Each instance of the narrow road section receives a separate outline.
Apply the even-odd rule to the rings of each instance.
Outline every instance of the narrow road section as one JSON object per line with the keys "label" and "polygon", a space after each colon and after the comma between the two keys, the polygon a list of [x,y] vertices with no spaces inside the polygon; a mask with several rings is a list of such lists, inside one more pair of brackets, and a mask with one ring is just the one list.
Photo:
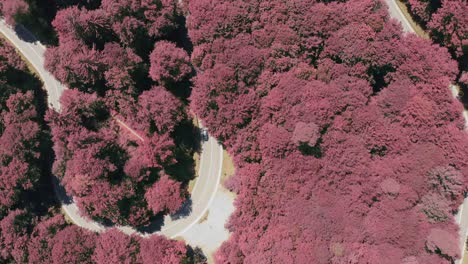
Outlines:
{"label": "narrow road section", "polygon": [[[191,209],[183,216],[166,216],[159,231],[144,233],[140,233],[128,226],[122,226],[116,227],[128,234],[137,233],[142,236],[147,236],[153,234],[161,234],[171,238],[181,236],[201,219],[213,202],[216,193],[219,187],[220,183],[223,155],[223,149],[216,139],[211,137],[208,141],[203,143],[200,163],[200,167],[194,189],[191,194]],[[60,97],[63,92],[67,88],[54,78],[44,67],[44,55],[46,47],[39,43],[33,35],[24,28],[20,26],[13,29],[2,19],[0,22],[0,31],[16,48],[34,68],[41,78],[48,93],[48,102],[55,110],[60,111]],[[81,215],[77,206],[73,201],[73,198],[68,196],[60,185],[59,181],[55,178],[54,186],[58,197],[62,204],[63,212],[70,221],[79,226],[86,229],[99,232],[104,231],[106,227]],[[122,121],[116,120],[124,126],[126,126]]]}
{"label": "narrow road section", "polygon": [[[455,261],[456,264],[460,263],[463,258],[466,251],[466,244],[468,232],[468,200],[466,197],[463,202],[459,207],[458,212],[455,216],[456,221],[459,226],[459,241],[461,249],[461,258]],[[408,33],[417,33],[399,7],[395,0],[385,0],[385,1],[389,8],[389,12],[391,17],[399,21],[402,26],[404,31]],[[449,88],[453,95],[456,100],[458,93],[457,88],[453,85],[449,83]],[[468,118],[467,111],[463,111],[463,115],[465,119],[465,131],[468,127]]]}

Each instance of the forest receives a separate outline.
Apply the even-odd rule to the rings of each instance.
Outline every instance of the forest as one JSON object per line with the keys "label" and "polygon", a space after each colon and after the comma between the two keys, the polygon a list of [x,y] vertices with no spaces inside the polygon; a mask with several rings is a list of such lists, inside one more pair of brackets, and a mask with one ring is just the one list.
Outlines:
{"label": "forest", "polygon": [[[194,174],[191,159],[196,147],[181,143],[194,136],[189,129],[192,122],[183,102],[183,93],[192,74],[192,69],[187,52],[170,39],[170,34],[179,26],[177,20],[178,12],[175,2],[170,1],[161,6],[155,3],[120,1],[103,1],[99,8],[89,9],[75,5],[60,9],[51,23],[58,37],[58,45],[47,48],[45,67],[60,81],[71,88],[61,96],[61,104],[64,110],[59,113],[51,111],[47,115],[54,142],[55,161],[53,171],[58,176],[69,195],[73,196],[83,214],[104,223],[147,227],[156,216],[167,212],[174,213],[180,208],[186,197],[186,184]],[[128,15],[128,9],[135,10]]]}
{"label": "forest", "polygon": [[[43,165],[49,163],[48,154],[51,150],[49,126],[44,122],[45,108],[44,102],[45,96],[40,82],[8,43],[0,41],[0,87],[2,91],[0,100],[0,138],[1,142],[0,157],[0,182],[1,186],[0,205],[0,261],[7,263],[152,263],[156,257],[164,263],[193,263],[193,257],[187,257],[187,251],[194,251],[182,242],[168,240],[161,236],[155,235],[145,239],[135,236],[130,237],[115,229],[111,229],[99,235],[67,223],[58,209],[58,205],[51,194],[53,192],[49,168]],[[169,188],[171,181],[166,175],[159,188]],[[175,199],[169,207],[174,206]]]}
{"label": "forest", "polygon": [[400,26],[390,19],[383,2],[372,0],[348,1],[237,1],[228,2],[190,1],[188,22],[189,34],[194,46],[192,61],[197,70],[191,97],[191,107],[207,124],[234,157],[237,168],[236,174],[227,185],[237,193],[236,210],[227,225],[232,234],[215,256],[218,263],[445,263],[459,257],[458,229],[453,216],[463,198],[463,192],[466,188],[467,159],[464,153],[467,147],[461,103],[453,99],[447,87],[456,78],[459,71],[447,48],[412,35],[402,35]]}
{"label": "forest", "polygon": [[[54,34],[57,42],[51,43],[47,50],[45,67],[70,88],[61,95],[61,112],[47,108],[47,96],[42,89],[41,82],[9,43],[0,41],[0,137],[1,142],[0,155],[0,263],[155,263],[199,263],[205,258],[198,248],[193,249],[182,242],[155,235],[145,238],[135,235],[129,236],[114,228],[98,234],[72,225],[62,216],[59,205],[54,196],[52,173],[58,177],[68,194],[74,197],[82,213],[106,224],[145,226],[156,216],[177,211],[187,196],[186,185],[193,175],[193,154],[197,149],[191,117],[186,106],[188,84],[193,72],[188,54],[171,34],[176,31],[181,18],[175,2],[168,1],[164,5],[123,1],[117,7],[115,1],[103,2],[100,9],[92,9],[93,5],[90,1],[66,1],[54,3],[54,10],[44,10],[45,5],[39,1],[7,1],[0,2],[1,14],[10,25],[34,23],[34,18],[43,21],[31,29],[41,38]],[[132,15],[125,12],[131,5],[136,10]],[[33,14],[48,14],[39,17]],[[144,43],[140,39],[152,40]]]}
{"label": "forest", "polygon": [[453,1],[407,0],[413,13],[430,33],[433,41],[402,33],[397,22],[389,18],[385,4],[378,0],[268,0],[196,1],[156,0],[5,0],[0,3],[0,12],[8,24],[23,24],[48,45],[45,68],[69,88],[61,97],[62,111],[47,109],[40,82],[8,43],[0,43],[0,88],[0,125],[0,261],[23,263],[152,263],[203,263],[197,251],[181,242],[155,235],[148,238],[128,236],[113,228],[99,234],[70,225],[61,214],[52,194],[51,172],[57,176],[67,192],[75,198],[82,213],[102,223],[142,227],[164,214],[176,212],[187,197],[187,183],[193,175],[193,155],[197,150],[191,112],[196,114],[233,157],[237,172],[225,184],[236,195],[236,210],[226,225],[232,235],[215,254],[215,263],[447,263],[461,257],[457,226],[454,216],[468,187],[468,161],[464,152],[468,147],[461,102],[452,98],[448,85],[457,82],[466,90],[467,3],[461,0]]}
{"label": "forest", "polygon": [[466,14],[468,13],[468,6],[465,0],[409,0],[405,2],[410,11],[412,16],[421,27],[428,32],[433,41],[447,48],[451,54],[453,59],[457,60],[459,67],[458,82],[463,92],[462,99],[466,107],[468,100],[466,93],[468,89],[468,18]]}

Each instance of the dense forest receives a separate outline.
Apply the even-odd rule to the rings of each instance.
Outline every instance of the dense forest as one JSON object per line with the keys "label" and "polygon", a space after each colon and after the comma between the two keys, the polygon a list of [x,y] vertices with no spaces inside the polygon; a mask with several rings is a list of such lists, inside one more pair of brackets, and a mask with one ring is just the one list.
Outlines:
{"label": "dense forest", "polygon": [[[68,193],[74,196],[83,213],[101,222],[140,226],[148,225],[154,218],[177,210],[187,197],[187,183],[193,175],[192,154],[197,150],[190,112],[194,112],[235,159],[236,173],[225,185],[237,194],[236,209],[226,226],[232,234],[216,253],[215,262],[221,263],[449,263],[459,257],[458,228],[453,217],[467,188],[468,160],[464,154],[468,146],[460,102],[452,98],[448,85],[458,80],[463,84],[466,55],[466,3],[462,1],[407,1],[413,11],[430,30],[435,43],[410,34],[403,36],[400,25],[389,17],[384,3],[378,0],[328,1],[278,0],[186,1],[181,4],[174,0],[5,0],[0,3],[0,11],[7,22],[23,24],[47,44],[46,68],[68,87],[61,98],[62,112],[46,110],[40,83],[6,42],[0,46],[0,85],[7,93],[0,93],[0,112],[0,166],[0,259],[7,262],[52,263],[155,263],[197,262],[201,257],[183,243],[156,236],[145,238],[126,235],[113,228],[99,235],[68,224],[60,213],[51,193],[50,173],[57,175]],[[51,200],[33,199],[47,191]],[[55,161],[45,154],[52,152],[52,142]]]}
{"label": "dense forest", "polygon": [[[47,53],[45,66],[61,81],[70,88],[61,97],[61,111],[47,110],[46,95],[39,80],[7,42],[0,42],[0,141],[0,263],[155,263],[195,263],[202,262],[204,258],[200,251],[186,246],[184,242],[170,240],[156,234],[148,238],[129,236],[113,228],[99,234],[70,225],[62,215],[54,195],[51,172],[58,176],[68,193],[73,196],[84,213],[106,223],[140,226],[148,224],[155,215],[177,211],[186,197],[186,183],[193,177],[194,127],[185,107],[189,80],[193,72],[187,52],[173,41],[171,33],[176,30],[181,20],[175,2],[168,1],[165,5],[142,3],[132,3],[134,14],[126,14],[129,2],[123,0],[120,7],[114,6],[115,1],[109,1],[99,10],[91,9],[94,4],[90,1],[53,1],[49,7],[39,1],[8,0],[0,3],[1,14],[10,25],[21,23],[27,26],[35,23],[31,30],[41,38],[52,36]],[[147,39],[142,47],[136,38]],[[127,27],[126,20],[132,20],[133,25]],[[121,21],[109,21],[110,16]]]}
{"label": "dense forest", "polygon": [[[169,1],[163,5],[149,1],[103,1],[99,7],[88,1],[82,4],[57,5],[56,17],[50,22],[58,39],[57,45],[47,48],[45,67],[60,81],[70,88],[61,98],[62,112],[50,111],[47,116],[54,141],[55,161],[53,171],[59,178],[67,193],[74,197],[82,213],[106,224],[141,226],[149,225],[154,218],[165,213],[175,213],[181,206],[187,196],[186,185],[194,175],[192,154],[196,151],[196,144],[185,144],[196,140],[191,118],[187,113],[185,105],[190,77],[194,74],[189,57],[181,39],[173,37],[173,33],[180,27],[183,20],[175,1]],[[26,19],[28,15],[21,15],[17,20]],[[17,8],[20,13],[25,8]]]}
{"label": "dense forest", "polygon": [[229,187],[238,193],[235,212],[228,224],[232,236],[217,253],[216,260],[221,263],[448,263],[459,256],[458,229],[452,215],[463,198],[462,191],[466,189],[467,160],[465,152],[468,142],[463,128],[462,105],[453,99],[447,87],[456,77],[458,70],[447,49],[412,35],[402,35],[400,27],[390,18],[383,2],[372,0],[348,1],[236,1],[227,2],[189,1],[188,32],[194,45],[192,60],[199,73],[194,79],[191,106],[234,157],[237,167],[236,175],[229,183]]}
{"label": "dense forest", "polygon": [[[49,128],[44,121],[45,97],[40,81],[27,69],[26,65],[9,44],[1,40],[0,45],[0,87],[2,91],[0,99],[0,190],[0,261],[6,263],[122,263],[153,263],[155,257],[165,263],[193,262],[191,257],[187,257],[187,249],[183,242],[171,241],[161,236],[155,235],[145,239],[138,237],[130,237],[114,229],[99,235],[69,224],[63,218],[54,199],[49,167],[43,164],[50,164],[49,160],[51,149]],[[164,178],[163,187],[172,180]]]}
{"label": "dense forest", "polygon": [[430,36],[434,42],[446,47],[450,52],[453,58],[458,61],[460,71],[458,80],[464,94],[463,99],[464,103],[467,104],[468,97],[466,93],[468,90],[468,6],[466,1],[462,0],[407,0],[405,2],[409,8],[411,14],[416,21],[424,30],[428,31]]}

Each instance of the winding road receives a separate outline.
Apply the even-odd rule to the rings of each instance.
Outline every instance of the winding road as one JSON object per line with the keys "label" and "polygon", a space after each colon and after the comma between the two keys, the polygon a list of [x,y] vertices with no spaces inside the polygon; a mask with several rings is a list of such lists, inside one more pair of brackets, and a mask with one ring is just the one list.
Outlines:
{"label": "winding road", "polygon": [[[209,141],[203,143],[200,164],[199,176],[192,191],[191,196],[192,206],[191,211],[187,216],[173,220],[170,216],[166,216],[160,230],[152,233],[140,233],[128,226],[118,226],[119,229],[128,234],[136,233],[143,236],[147,236],[156,233],[164,235],[170,238],[181,236],[196,224],[205,214],[212,203],[220,184],[221,173],[223,157],[223,149],[214,138],[210,137]],[[6,24],[3,18],[0,22],[0,33],[4,35],[17,49],[32,66],[41,78],[48,93],[48,101],[51,106],[58,111],[60,111],[60,97],[63,91],[67,88],[54,78],[44,67],[44,53],[47,48],[38,42],[33,35],[23,28],[19,27],[14,30]],[[103,225],[81,216],[77,207],[72,198],[67,196],[56,181],[55,189],[58,197],[62,204],[62,208],[65,215],[75,224],[86,229],[99,232],[107,229]],[[466,243],[465,243],[468,233],[468,199],[465,199],[458,212],[455,218],[460,227],[459,231],[460,237],[459,242],[462,246],[461,258],[465,252]],[[408,33],[415,33],[414,29],[397,4],[395,0],[383,0],[388,5],[390,16],[400,22],[404,31]],[[456,88],[452,85],[449,86],[455,98],[457,94]],[[465,121],[468,119],[465,111],[464,113]],[[460,259],[455,262],[460,264]]]}
{"label": "winding road", "polygon": [[[128,226],[118,226],[119,229],[128,234],[136,233],[142,236],[147,236],[155,233],[164,235],[170,238],[181,236],[194,225],[204,216],[214,199],[220,183],[223,158],[223,149],[216,139],[211,137],[208,141],[203,143],[200,161],[200,167],[193,191],[191,193],[191,210],[189,214],[182,217],[166,216],[162,225],[159,231],[147,233],[140,233]],[[54,78],[44,67],[44,54],[46,49],[32,34],[22,27],[17,27],[14,29],[8,26],[2,18],[0,21],[0,33],[11,42],[36,71],[43,82],[48,94],[48,102],[55,110],[60,111],[60,97],[63,91],[67,88]],[[100,224],[80,215],[77,205],[73,202],[73,198],[67,196],[59,184],[57,179],[55,183],[56,194],[61,202],[63,211],[67,218],[75,224],[83,228],[98,232],[103,231],[107,228]]]}
{"label": "winding road", "polygon": [[[458,212],[455,216],[456,221],[459,226],[459,244],[461,247],[461,258],[455,261],[456,264],[460,263],[463,258],[466,251],[466,244],[468,233],[468,200],[466,197],[463,202],[460,206]],[[391,17],[399,21],[401,24],[404,32],[411,33],[417,33],[413,27],[398,5],[395,0],[385,0],[385,1],[389,8],[389,13]],[[457,88],[453,85],[449,83],[449,87],[455,99],[457,98],[458,94]],[[463,113],[465,120],[465,131],[468,127],[468,115],[466,109]]]}

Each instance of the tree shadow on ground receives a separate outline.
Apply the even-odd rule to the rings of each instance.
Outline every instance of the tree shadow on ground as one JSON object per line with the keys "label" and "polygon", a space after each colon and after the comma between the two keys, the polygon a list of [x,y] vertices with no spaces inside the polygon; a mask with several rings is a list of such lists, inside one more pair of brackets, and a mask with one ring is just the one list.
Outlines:
{"label": "tree shadow on ground", "polygon": [[22,40],[29,43],[34,43],[38,42],[46,44],[46,45],[51,44],[55,44],[56,40],[50,40],[50,38],[44,37],[44,40],[39,40],[36,36],[40,35],[39,34],[35,34],[33,35],[28,29],[32,29],[31,25],[25,25],[28,27],[26,27],[21,24],[16,24],[14,28],[14,30],[18,37]]}
{"label": "tree shadow on ground", "polygon": [[[177,16],[176,19],[177,29],[170,31],[166,38],[169,41],[176,43],[177,46],[185,50],[188,54],[190,56],[193,50],[193,44],[190,39],[188,34],[188,30],[186,24],[186,20],[185,16]],[[163,85],[169,91],[175,96],[184,102],[184,104],[188,104],[190,102],[188,100],[191,94],[192,84],[191,80],[195,75],[195,71],[196,70],[192,69],[192,73],[188,76],[182,80],[177,82],[169,81],[165,81]]]}
{"label": "tree shadow on ground", "polygon": [[179,209],[178,211],[173,214],[170,215],[170,216],[172,220],[176,220],[189,216],[192,211],[192,200],[189,196]]}
{"label": "tree shadow on ground", "polygon": [[[36,37],[31,38],[31,33],[24,35],[24,28],[20,29],[21,35],[19,35],[22,39],[28,42],[34,42],[39,41],[47,45],[57,45],[58,40],[55,32],[51,24],[52,20],[55,18],[57,10],[55,0],[27,0],[29,7],[29,11],[25,14],[21,14],[17,15],[15,19],[17,23],[25,26],[29,31],[33,33]],[[23,26],[17,26],[18,28]]]}
{"label": "tree shadow on ground", "polygon": [[[26,71],[10,67],[5,71],[6,80],[7,78],[7,83],[17,88],[22,92],[33,91],[35,95],[40,95],[39,91],[43,91],[41,82],[39,78]],[[41,98],[36,98],[39,99]]]}
{"label": "tree shadow on ground", "polygon": [[191,95],[192,89],[192,82],[191,80],[194,75],[194,70],[191,75],[178,82],[174,82],[168,81],[164,82],[164,87],[176,97],[182,101],[185,105],[189,105],[189,99]]}
{"label": "tree shadow on ground", "polygon": [[191,180],[195,178],[195,161],[193,156],[196,152],[200,153],[201,148],[199,130],[192,122],[190,119],[186,119],[177,125],[172,134],[176,146],[174,152],[177,163],[166,168],[165,167],[165,172],[173,179],[183,183],[185,185]]}
{"label": "tree shadow on ground", "polygon": [[192,53],[193,49],[193,44],[190,39],[188,33],[188,29],[186,23],[186,17],[182,15],[180,15],[175,18],[176,25],[177,23],[177,28],[174,30],[170,31],[166,38],[166,39],[175,43],[180,47],[187,51],[189,55]]}
{"label": "tree shadow on ground", "polygon": [[[136,230],[141,233],[148,233],[148,234],[156,232],[161,231],[161,230],[165,223],[165,215],[164,213],[160,213],[151,218],[151,224],[146,226],[141,227],[137,227]],[[189,216],[192,211],[192,203],[193,203],[191,198],[188,198],[183,204],[179,210],[175,213],[170,215],[171,220],[176,220],[184,218],[188,216]]]}
{"label": "tree shadow on ground", "polygon": [[[26,191],[21,194],[19,207],[25,208],[30,212],[37,216],[47,215],[52,207],[58,208],[61,202],[68,204],[72,202],[65,194],[63,201],[58,199],[54,192],[54,185],[58,183],[58,179],[52,175],[52,168],[55,157],[53,149],[53,143],[49,125],[43,120],[48,109],[47,104],[47,92],[43,89],[41,81],[35,76],[28,72],[15,69],[8,69],[7,74],[8,82],[19,88],[23,92],[32,91],[34,95],[34,103],[37,113],[37,120],[41,128],[41,132],[38,138],[39,143],[37,150],[40,154],[39,158],[32,160],[39,170],[40,176],[38,180],[35,184],[36,188]],[[63,194],[65,192],[62,187]]]}

